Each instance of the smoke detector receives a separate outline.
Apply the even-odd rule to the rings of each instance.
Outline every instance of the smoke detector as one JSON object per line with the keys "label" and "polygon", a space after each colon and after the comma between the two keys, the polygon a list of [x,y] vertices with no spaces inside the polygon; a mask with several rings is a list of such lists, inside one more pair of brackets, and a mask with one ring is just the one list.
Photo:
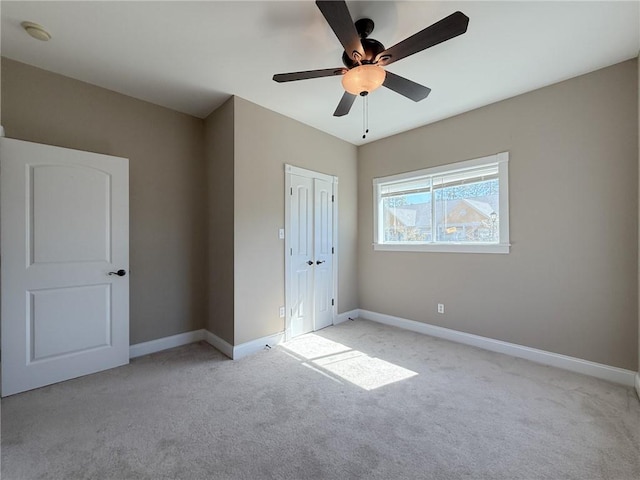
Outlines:
{"label": "smoke detector", "polygon": [[42,26],[38,24],[31,22],[25,21],[20,24],[30,36],[36,39],[43,41],[47,41],[51,39],[50,33]]}

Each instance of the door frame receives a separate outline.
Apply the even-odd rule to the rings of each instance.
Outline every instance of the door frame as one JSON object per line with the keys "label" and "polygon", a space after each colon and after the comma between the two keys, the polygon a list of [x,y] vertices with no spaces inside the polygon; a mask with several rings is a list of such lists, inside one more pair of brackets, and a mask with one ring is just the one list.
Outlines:
{"label": "door frame", "polygon": [[[333,236],[332,240],[333,248],[332,297],[334,301],[332,307],[332,323],[334,325],[337,317],[338,293],[338,264],[337,260],[338,256],[338,177],[333,175],[329,175],[295,166],[289,164],[285,164],[285,189],[284,193],[285,203],[285,244],[284,248],[285,264],[285,321],[284,329],[286,342],[291,339],[291,315],[292,311],[291,300],[291,270],[290,251],[291,207],[290,194],[292,186],[291,181],[291,175],[296,175],[314,179],[320,179],[331,183],[333,200],[332,202],[333,218]],[[315,330],[315,317],[314,319],[314,332]]]}

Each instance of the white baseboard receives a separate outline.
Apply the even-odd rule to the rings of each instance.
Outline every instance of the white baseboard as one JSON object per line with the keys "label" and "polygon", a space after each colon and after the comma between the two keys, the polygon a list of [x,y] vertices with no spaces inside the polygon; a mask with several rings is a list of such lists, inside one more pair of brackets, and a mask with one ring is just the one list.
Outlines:
{"label": "white baseboard", "polygon": [[[640,373],[624,369],[564,355],[506,342],[398,317],[360,309],[339,314],[334,322],[335,326],[349,319],[361,318],[388,325],[484,349],[583,374],[633,387],[640,398]],[[200,329],[133,345],[130,346],[130,359],[172,348],[204,340],[228,357],[237,360],[262,350],[268,345],[272,347],[284,341],[284,331],[234,346],[212,333],[204,329]]]}
{"label": "white baseboard", "polygon": [[284,341],[284,331],[235,346],[233,346],[221,338],[205,329],[201,329],[137,344],[130,346],[129,350],[130,352],[129,357],[134,358],[203,340],[205,341],[228,357],[235,360],[242,358],[262,350],[268,345],[272,347]]}
{"label": "white baseboard", "polygon": [[237,345],[233,347],[233,353],[232,358],[236,360],[258,352],[265,349],[267,345],[272,347],[284,341],[284,332],[279,332],[279,333],[267,336],[254,340]]}
{"label": "white baseboard", "polygon": [[334,321],[334,325],[336,325],[344,322],[350,319],[354,319],[358,318],[359,313],[359,309],[355,309],[355,310],[348,311],[337,315]]}
{"label": "white baseboard", "polygon": [[203,340],[205,336],[205,330],[201,329],[193,331],[162,338],[146,342],[130,345],[129,350],[129,358],[134,358],[172,348]]}
{"label": "white baseboard", "polygon": [[638,378],[636,372],[564,355],[515,344],[467,333],[402,318],[360,309],[358,317],[396,327],[472,346],[529,360],[534,362],[559,368],[595,377],[628,386],[634,386],[634,380],[638,390]]}
{"label": "white baseboard", "polygon": [[204,340],[212,346],[228,357],[233,359],[233,346],[221,338],[207,330],[204,330]]}

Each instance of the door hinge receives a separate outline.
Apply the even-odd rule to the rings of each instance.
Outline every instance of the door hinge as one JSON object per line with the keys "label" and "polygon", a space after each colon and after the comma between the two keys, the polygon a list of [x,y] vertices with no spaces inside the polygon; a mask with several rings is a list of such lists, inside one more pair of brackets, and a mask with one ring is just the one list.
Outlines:
{"label": "door hinge", "polygon": [[292,256],[292,248],[290,248],[290,256]]}
{"label": "door hinge", "polygon": [[293,193],[293,189],[294,188],[290,187],[290,195],[294,194]]}
{"label": "door hinge", "polygon": [[334,305],[334,299],[332,299],[331,304],[333,307]]}
{"label": "door hinge", "polygon": [[334,254],[334,247],[332,247],[332,254]]}
{"label": "door hinge", "polygon": [[333,196],[332,194],[331,201],[334,202],[335,196],[334,198],[334,194]]}

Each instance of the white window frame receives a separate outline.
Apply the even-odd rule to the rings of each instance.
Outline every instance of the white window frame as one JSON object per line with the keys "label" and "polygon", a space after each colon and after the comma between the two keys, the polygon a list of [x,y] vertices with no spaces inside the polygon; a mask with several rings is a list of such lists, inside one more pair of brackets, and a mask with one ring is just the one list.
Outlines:
{"label": "white window frame", "polygon": [[[509,235],[509,209],[508,170],[509,152],[502,152],[493,155],[436,167],[373,179],[373,184],[374,250],[383,251],[432,252],[464,253],[487,253],[508,254],[510,250]],[[465,171],[491,165],[498,165],[499,197],[499,210],[500,214],[499,229],[499,243],[441,242],[417,243],[383,242],[379,240],[383,238],[383,224],[378,221],[382,206],[382,198],[380,194],[380,187],[385,184],[405,180],[426,178]]]}

